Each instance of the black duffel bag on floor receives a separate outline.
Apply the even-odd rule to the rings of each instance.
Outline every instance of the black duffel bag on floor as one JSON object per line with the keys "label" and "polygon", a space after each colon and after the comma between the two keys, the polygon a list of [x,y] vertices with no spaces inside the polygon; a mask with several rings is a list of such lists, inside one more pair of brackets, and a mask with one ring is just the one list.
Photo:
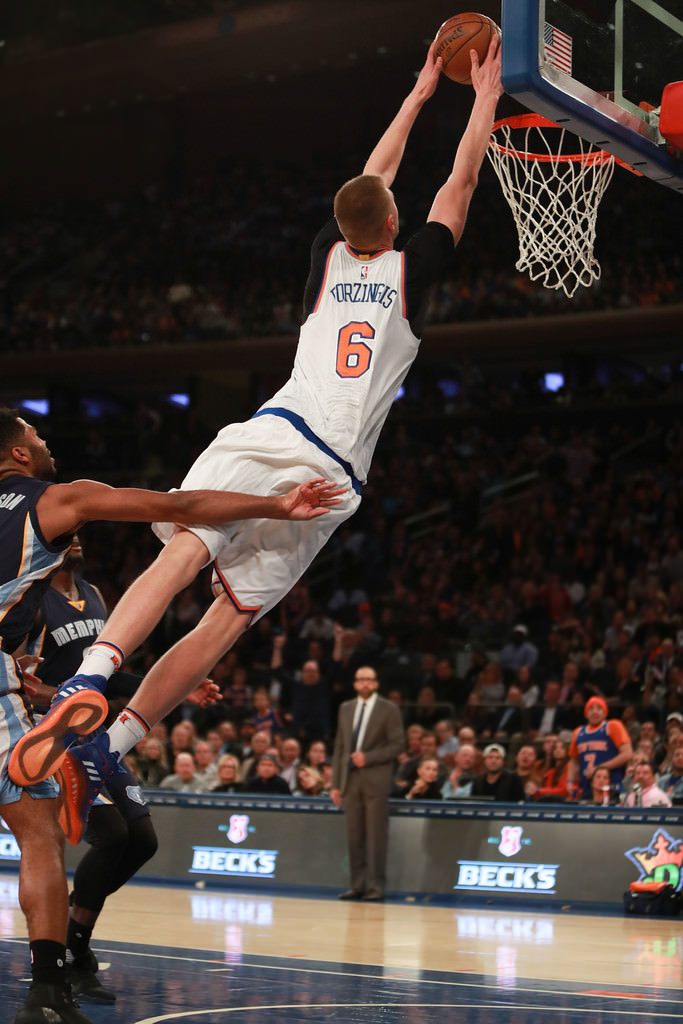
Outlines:
{"label": "black duffel bag on floor", "polygon": [[663,882],[633,882],[624,894],[624,910],[626,914],[661,916],[677,916],[683,908],[683,895],[674,889],[673,885]]}

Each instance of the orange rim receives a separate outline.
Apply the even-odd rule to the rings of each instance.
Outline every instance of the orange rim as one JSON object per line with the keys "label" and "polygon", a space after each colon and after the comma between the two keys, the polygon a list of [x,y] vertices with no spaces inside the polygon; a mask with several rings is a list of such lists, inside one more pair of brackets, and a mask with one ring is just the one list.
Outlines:
{"label": "orange rim", "polygon": [[[503,156],[513,156],[523,160],[536,160],[542,162],[568,162],[581,163],[588,166],[604,163],[613,160],[633,173],[641,176],[641,172],[636,171],[630,164],[604,150],[594,150],[588,153],[560,154],[555,155],[547,153],[531,153],[502,145],[494,138],[491,143]],[[560,130],[568,130],[537,113],[528,113],[500,119],[492,125],[492,134],[501,127],[520,128],[536,127],[541,128],[554,128]]]}

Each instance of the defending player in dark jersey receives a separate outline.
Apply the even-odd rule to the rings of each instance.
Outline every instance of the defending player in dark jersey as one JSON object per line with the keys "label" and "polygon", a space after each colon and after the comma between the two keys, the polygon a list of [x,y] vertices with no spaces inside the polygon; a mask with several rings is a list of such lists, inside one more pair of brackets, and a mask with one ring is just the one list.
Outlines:
{"label": "defending player in dark jersey", "polygon": [[[95,924],[107,897],[125,884],[156,851],[157,841],[148,806],[138,780],[122,763],[119,770],[110,780],[91,809],[84,838],[90,846],[75,869],[66,944],[68,975],[74,996],[97,1003],[113,1003],[116,997],[113,991],[103,986],[97,975],[97,961],[89,946]],[[64,679],[75,673],[85,651],[101,630],[107,617],[107,611],[101,593],[78,574],[85,563],[78,535],[74,535],[71,550],[62,566],[51,578],[49,587],[43,597],[35,625],[26,648],[27,653],[41,660],[35,671],[43,687],[27,686],[37,713],[45,714],[54,693]],[[111,719],[133,695],[141,679],[126,673],[118,673],[114,687],[107,692]]]}
{"label": "defending player in dark jersey", "polygon": [[[29,632],[52,573],[63,565],[71,546],[72,535],[86,521],[103,518],[128,521],[224,522],[258,516],[307,520],[324,513],[336,490],[320,481],[300,485],[287,494],[269,497],[210,491],[163,494],[139,489],[116,489],[87,479],[68,484],[51,484],[56,465],[43,438],[13,410],[0,408],[0,813],[21,848],[19,900],[27,922],[33,979],[27,998],[15,1019],[16,1024],[90,1024],[73,1000],[65,973],[68,894],[63,858],[63,841],[56,818],[57,788],[48,771],[44,781],[17,782],[9,777],[9,763],[21,738],[33,732],[30,705],[23,683],[37,678],[25,674],[15,654]],[[97,726],[106,715],[107,701],[73,687],[61,702],[64,731],[86,732]]]}

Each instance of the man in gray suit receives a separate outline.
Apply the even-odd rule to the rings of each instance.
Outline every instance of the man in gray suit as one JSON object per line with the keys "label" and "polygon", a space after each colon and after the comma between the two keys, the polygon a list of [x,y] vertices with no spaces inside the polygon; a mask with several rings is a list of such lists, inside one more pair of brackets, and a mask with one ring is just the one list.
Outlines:
{"label": "man in gray suit", "polygon": [[403,728],[399,709],[395,704],[377,694],[379,683],[374,669],[366,666],[357,669],[353,680],[357,698],[343,703],[340,708],[333,757],[333,778],[330,796],[336,806],[343,806],[345,812],[351,879],[351,888],[340,895],[341,899],[383,900],[384,894],[389,817],[388,800],[392,785],[394,763],[404,744]]}

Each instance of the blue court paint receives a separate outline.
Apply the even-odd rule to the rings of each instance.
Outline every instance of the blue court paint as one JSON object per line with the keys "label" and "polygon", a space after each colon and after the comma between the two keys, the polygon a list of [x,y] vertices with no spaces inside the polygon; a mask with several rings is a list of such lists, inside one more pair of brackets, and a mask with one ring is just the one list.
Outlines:
{"label": "blue court paint", "polygon": [[[93,945],[99,960],[110,965],[100,973],[104,983],[119,993],[115,1008],[84,1003],[82,1009],[94,1024],[156,1024],[163,1022],[210,1024],[234,1020],[236,1024],[325,1024],[448,1024],[465,1021],[480,1024],[527,1024],[538,1021],[560,1024],[662,1024],[683,1020],[679,991],[652,987],[599,986],[519,978],[500,969],[492,976],[459,972],[435,972],[306,960],[293,957],[262,957],[158,946],[104,942]],[[28,949],[25,940],[0,940],[3,971],[0,976],[0,1020],[10,1022],[27,989]],[[291,934],[292,952],[296,947],[296,934]]]}

